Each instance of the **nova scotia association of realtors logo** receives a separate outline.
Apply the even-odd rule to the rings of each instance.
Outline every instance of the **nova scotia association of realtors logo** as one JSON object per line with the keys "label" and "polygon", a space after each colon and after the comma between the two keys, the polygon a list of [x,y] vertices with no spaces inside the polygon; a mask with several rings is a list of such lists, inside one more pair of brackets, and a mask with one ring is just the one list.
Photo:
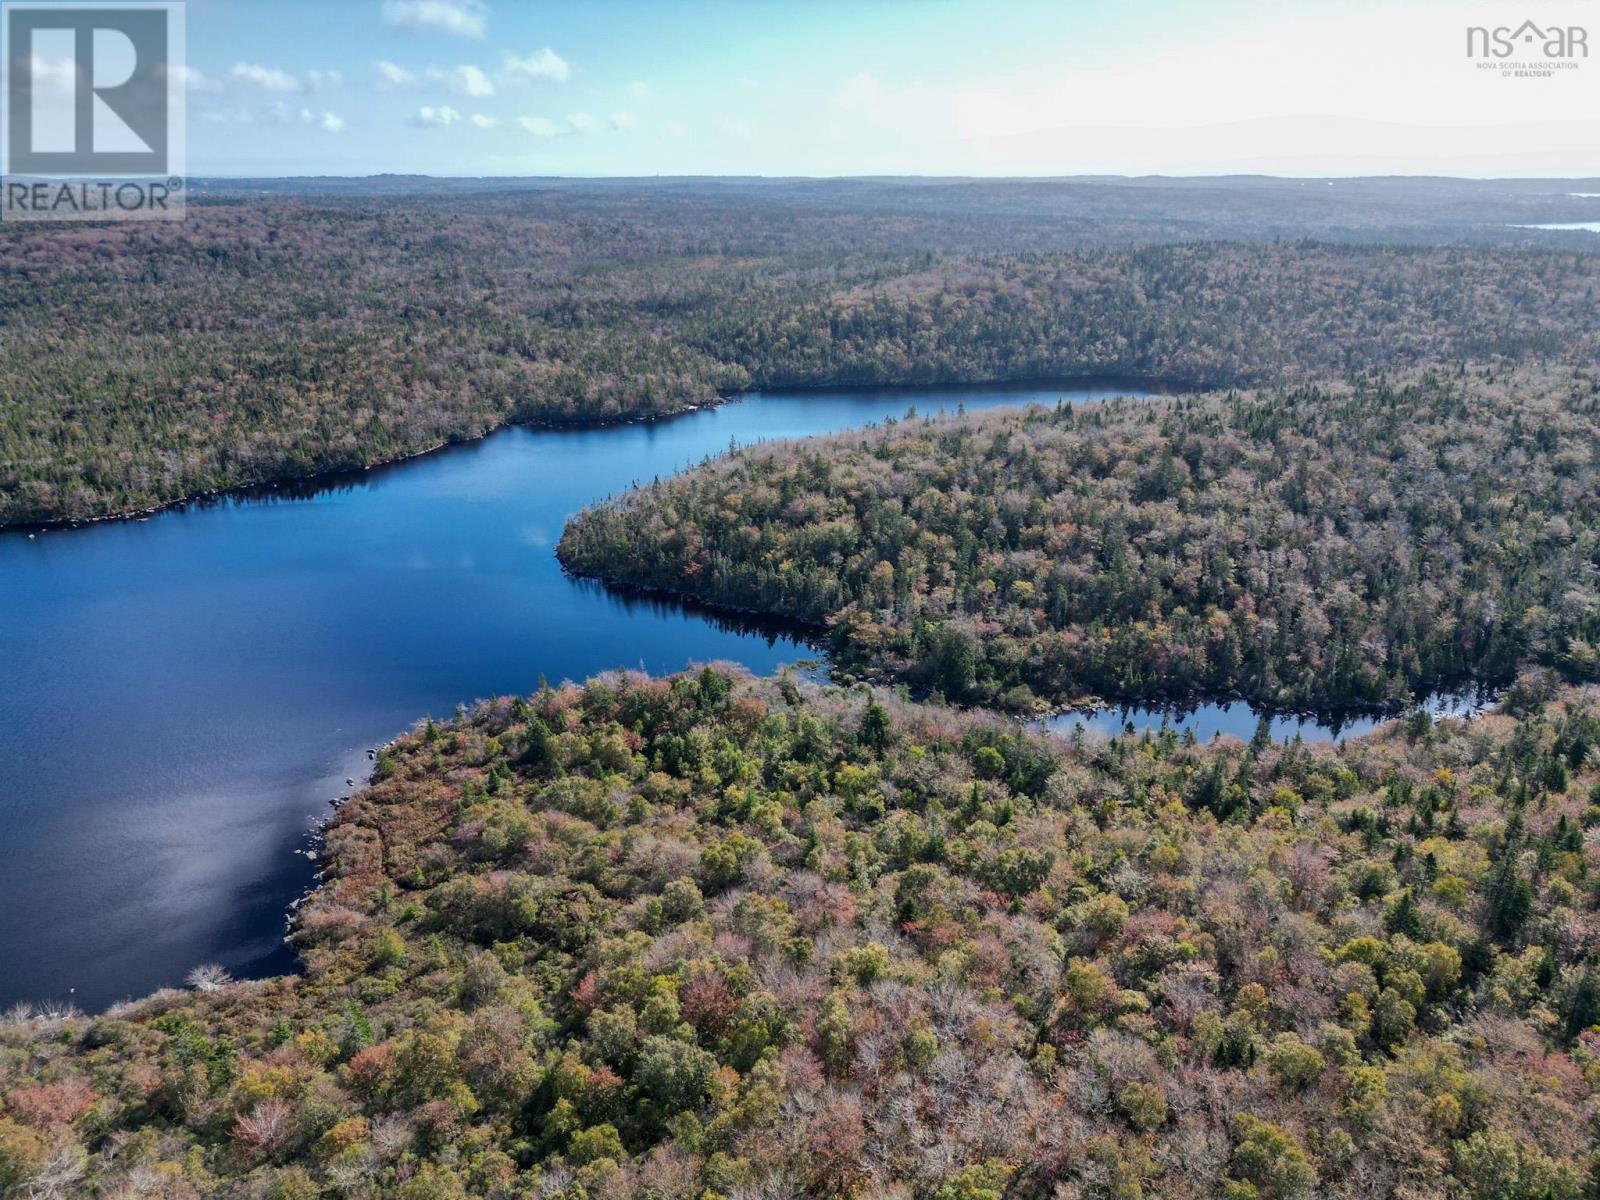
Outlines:
{"label": "nova scotia association of realtors logo", "polygon": [[181,0],[140,3],[84,3],[65,0],[0,0],[0,190],[0,220],[121,220],[180,219],[184,212],[184,6]]}
{"label": "nova scotia association of realtors logo", "polygon": [[1502,77],[1531,78],[1549,78],[1578,69],[1589,58],[1589,33],[1585,26],[1553,23],[1541,25],[1531,20],[1498,26],[1472,26],[1467,29],[1467,56],[1481,70],[1491,71]]}

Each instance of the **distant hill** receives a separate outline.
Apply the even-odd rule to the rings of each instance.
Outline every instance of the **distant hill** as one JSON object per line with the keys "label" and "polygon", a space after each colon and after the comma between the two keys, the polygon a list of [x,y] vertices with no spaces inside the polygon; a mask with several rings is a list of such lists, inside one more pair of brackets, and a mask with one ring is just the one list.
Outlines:
{"label": "distant hill", "polygon": [[1594,363],[1600,238],[1504,228],[1578,214],[1566,185],[1397,180],[1341,181],[1335,189],[1286,180],[950,181],[441,181],[407,178],[204,182],[183,224],[0,228],[0,524],[91,519],[136,511],[217,489],[387,462],[516,422],[606,421],[668,415],[753,386],[980,382],[1114,374],[1158,384],[1225,386],[1462,359]]}

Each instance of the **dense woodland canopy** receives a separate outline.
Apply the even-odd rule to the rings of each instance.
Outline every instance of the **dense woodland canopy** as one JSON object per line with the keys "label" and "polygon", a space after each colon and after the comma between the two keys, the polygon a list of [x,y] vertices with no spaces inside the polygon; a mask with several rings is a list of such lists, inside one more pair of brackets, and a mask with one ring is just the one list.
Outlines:
{"label": "dense woodland canopy", "polygon": [[1258,1200],[1398,1196],[1426,1200],[1579,1200],[1600,1184],[1593,1115],[1600,1060],[1594,825],[1600,822],[1600,695],[1529,676],[1510,691],[1506,713],[1433,724],[1423,714],[1346,745],[1189,743],[1172,732],[1068,745],[992,718],[783,680],[753,682],[713,670],[659,681],[620,675],[483,705],[443,726],[430,723],[381,753],[377,783],[342,808],[327,831],[326,880],[295,921],[307,975],[240,984],[200,971],[193,992],[168,991],[97,1016],[14,1012],[0,1028],[0,1193],[27,1196],[624,1200],[885,1197],[922,1200]]}
{"label": "dense woodland canopy", "polygon": [[[618,420],[672,413],[753,386],[990,381],[1116,375],[1177,385],[1230,386],[1436,361],[1539,358],[1594,362],[1600,255],[1572,250],[1187,241],[1295,230],[1380,241],[1406,229],[1436,238],[1468,236],[1464,213],[1571,217],[1556,194],[1420,186],[1306,195],[1305,189],[972,183],[904,189],[860,183],[727,187],[583,187],[381,195],[269,188],[214,196],[177,225],[35,226],[0,229],[0,524],[89,518],[127,512],[211,490],[387,461],[518,421]],[[1430,210],[1450,225],[1417,226]]]}
{"label": "dense woodland canopy", "polygon": [[569,523],[558,552],[574,571],[828,626],[845,668],[884,669],[953,700],[1027,708],[1099,695],[1128,700],[1238,693],[1275,707],[1400,703],[1420,691],[1471,680],[1502,684],[1530,660],[1587,680],[1600,675],[1600,386],[1586,373],[1458,371],[1335,387],[1315,386],[946,419],[910,418],[872,432],[739,449],[696,470],[604,502]]}
{"label": "dense woodland canopy", "polygon": [[626,220],[678,210],[699,227],[718,220],[810,242],[842,236],[900,249],[1039,250],[1072,246],[1214,240],[1265,242],[1308,238],[1370,244],[1470,244],[1520,247],[1585,246],[1582,235],[1531,230],[1534,224],[1592,219],[1600,179],[1477,179],[1399,176],[1329,179],[1256,176],[1005,178],[918,177],[834,178],[688,177],[608,178],[443,178],[414,175],[190,180],[190,197],[251,205],[267,198],[359,199],[522,204],[536,202],[545,213],[575,213]]}
{"label": "dense woodland canopy", "polygon": [[1559,185],[1512,181],[693,181],[510,185],[397,180],[206,184],[182,226],[0,228],[0,524],[108,516],[218,488],[386,461],[515,421],[617,420],[668,414],[750,387],[1108,377],[1218,390],[1207,395],[924,421],[799,444],[748,448],[582,514],[560,547],[575,570],[829,626],[841,673],[891,674],[945,698],[1025,709],[1095,693],[1132,699],[1237,692],[1276,705],[1395,704],[1439,683],[1516,680],[1499,713],[1433,724],[1423,713],[1341,746],[1191,741],[1172,732],[1063,743],[995,716],[713,669],[660,681],[622,674],[477,706],[397,741],[327,828],[323,883],[293,917],[303,976],[235,984],[217,972],[97,1016],[21,1009],[0,1020],[0,1196],[276,1200],[870,1200],[1355,1200],[1578,1200],[1600,1193],[1594,1114],[1600,1080],[1599,755],[1600,588],[1600,255],[1501,224],[1575,218]]}

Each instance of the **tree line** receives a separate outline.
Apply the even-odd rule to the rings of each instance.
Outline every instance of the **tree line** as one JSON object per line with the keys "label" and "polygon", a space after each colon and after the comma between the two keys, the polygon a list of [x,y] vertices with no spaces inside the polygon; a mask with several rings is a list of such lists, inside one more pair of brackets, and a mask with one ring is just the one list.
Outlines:
{"label": "tree line", "polygon": [[1318,385],[936,419],[912,416],[871,432],[738,449],[697,469],[603,502],[570,521],[557,550],[568,569],[626,585],[657,588],[825,626],[845,672],[887,673],[951,700],[1024,710],[1100,697],[1139,701],[1239,695],[1276,707],[1397,706],[1428,690],[1474,682],[1501,685],[1531,662],[1586,680],[1600,675],[1600,386],[1586,372],[1462,370]]}
{"label": "tree line", "polygon": [[326,880],[295,920],[305,976],[235,984],[219,971],[99,1015],[17,1011],[0,1024],[0,1195],[30,1196],[621,1200],[926,1197],[936,1200],[1446,1198],[1580,1200],[1599,1183],[1592,1109],[1600,1062],[1593,829],[1600,818],[1596,696],[1530,674],[1513,687],[1504,713],[1435,724],[1424,714],[1340,747],[1230,740],[1203,746],[1173,732],[1064,743],[995,718],[786,679],[755,681],[710,669],[659,681],[622,673],[481,705],[384,748],[376,783],[342,808],[327,831]]}
{"label": "tree line", "polygon": [[792,196],[643,193],[217,199],[196,205],[182,225],[33,227],[0,231],[0,525],[110,516],[244,484],[375,465],[516,422],[608,421],[667,415],[756,386],[991,381],[1112,374],[1183,386],[1233,386],[1439,361],[1595,360],[1597,256],[1569,252],[1211,241],[1138,247],[985,232],[995,224],[940,211],[891,212],[840,202],[797,211]]}

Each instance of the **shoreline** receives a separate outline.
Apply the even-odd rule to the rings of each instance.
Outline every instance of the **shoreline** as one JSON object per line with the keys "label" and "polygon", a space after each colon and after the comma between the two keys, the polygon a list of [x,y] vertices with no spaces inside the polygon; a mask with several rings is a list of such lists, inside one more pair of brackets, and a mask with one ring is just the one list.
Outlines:
{"label": "shoreline", "polygon": [[[1027,712],[980,703],[962,704],[945,701],[952,710],[985,712],[1045,728],[1044,723],[1062,717],[1141,711],[1167,714],[1182,721],[1205,707],[1244,704],[1252,713],[1272,719],[1294,719],[1337,728],[1349,720],[1394,720],[1419,707],[1432,712],[1435,700],[1472,698],[1472,710],[1479,713],[1497,705],[1510,681],[1481,681],[1469,678],[1440,681],[1420,696],[1387,702],[1350,701],[1319,708],[1312,706],[1274,705],[1235,690],[1182,695],[1159,693],[1136,698],[1123,698],[1089,694],[1069,700],[1041,702],[1040,708]],[[885,668],[874,666],[838,675],[840,668],[825,640],[830,626],[795,617],[724,603],[700,595],[573,569],[561,554],[558,542],[554,552],[564,574],[575,581],[588,581],[618,595],[665,602],[748,621],[792,627],[803,634],[821,634],[821,640],[807,643],[824,655],[831,678],[840,685],[863,683],[884,687],[911,686]],[[912,692],[914,701],[926,704],[928,695]]]}
{"label": "shoreline", "polygon": [[[311,883],[284,906],[281,944],[292,958],[292,969],[259,975],[245,974],[235,977],[234,983],[260,983],[301,977],[306,967],[295,938],[301,910],[327,886],[326,831],[339,814],[375,785],[378,757],[418,730],[428,718],[421,718],[382,742],[365,749],[367,769],[345,784],[346,791],[325,801],[326,809],[298,839],[291,853],[305,857],[314,868]],[[1049,720],[1072,714],[1089,716],[1100,713],[1141,711],[1185,717],[1211,705],[1244,704],[1254,713],[1272,718],[1303,718],[1325,725],[1336,719],[1336,714],[1311,710],[1263,709],[1236,693],[1231,696],[1212,696],[1188,702],[1121,704],[1100,698],[1053,705],[1045,712],[1027,715],[981,705],[949,705],[950,710],[964,717],[988,716],[1021,724],[1028,732],[1065,741],[1066,735],[1049,728]],[[1344,711],[1344,717],[1378,720],[1374,727],[1353,736],[1372,737],[1412,707],[1427,708],[1435,721],[1443,718],[1424,700],[1413,705],[1388,710]],[[823,687],[831,685],[846,688],[859,683],[888,687],[898,686],[899,681],[879,675],[839,679],[831,677],[831,655],[821,646],[815,647],[827,658],[830,677],[816,681]],[[1505,696],[1503,688],[1481,690],[1471,712],[1453,715],[1469,720],[1495,709]],[[137,1004],[156,992],[104,1004],[93,1010],[75,1010],[92,1019],[125,1004]],[[23,1001],[37,1013],[62,1004],[60,1000]],[[696,601],[700,606],[738,615],[761,616],[757,613]],[[1430,693],[1427,699],[1464,695],[1442,689]],[[191,991],[187,984],[175,984],[161,990]],[[1118,729],[1108,737],[1135,736]],[[659,592],[664,598],[677,599],[671,593]],[[600,582],[595,576],[576,576]],[[608,585],[626,589],[630,584]]]}
{"label": "shoreline", "polygon": [[538,432],[588,431],[668,421],[697,412],[712,410],[757,394],[822,394],[830,392],[913,392],[949,388],[1062,388],[1068,390],[1103,386],[1109,389],[1124,387],[1161,395],[1186,395],[1225,389],[1229,384],[1200,385],[1171,380],[1141,381],[1136,376],[1087,374],[1078,376],[901,383],[862,383],[782,384],[717,394],[713,399],[660,412],[616,417],[576,417],[570,420],[510,419],[473,436],[441,439],[415,450],[362,465],[329,467],[304,473],[265,476],[230,485],[191,492],[155,504],[103,514],[0,523],[0,537],[64,532],[124,521],[142,521],[165,512],[192,506],[199,508],[228,501],[260,498],[281,488],[334,486],[341,480],[358,480],[374,471],[397,467],[454,448],[473,445],[515,427]]}

